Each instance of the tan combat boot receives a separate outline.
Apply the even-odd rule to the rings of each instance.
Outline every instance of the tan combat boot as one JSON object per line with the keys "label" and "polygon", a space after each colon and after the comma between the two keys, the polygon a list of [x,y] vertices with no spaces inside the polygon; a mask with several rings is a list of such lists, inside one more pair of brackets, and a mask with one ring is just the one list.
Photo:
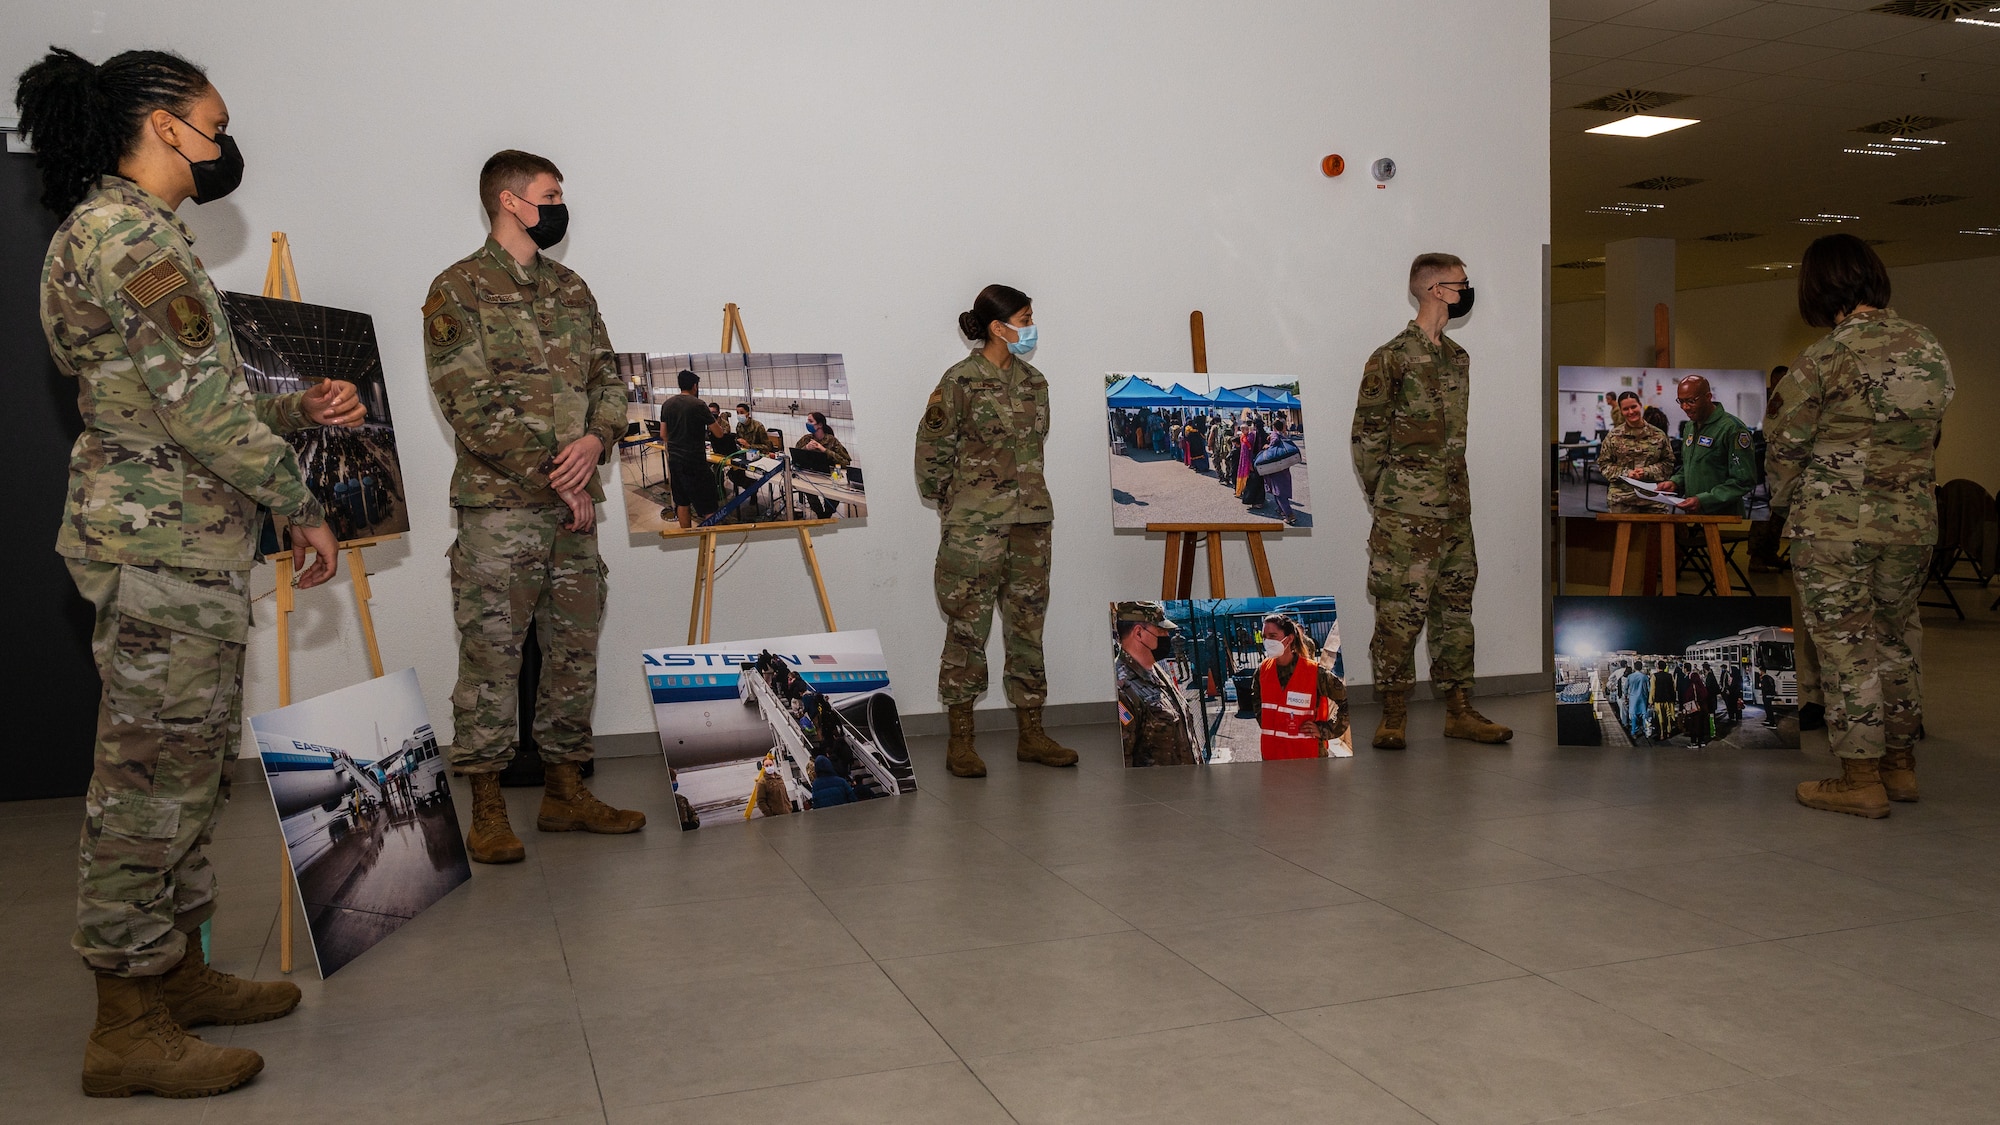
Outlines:
{"label": "tan combat boot", "polygon": [[519,863],[525,856],[525,848],[510,826],[498,773],[473,773],[469,778],[473,796],[473,817],[466,841],[468,855],[474,861],[488,864]]}
{"label": "tan combat boot", "polygon": [[947,713],[949,728],[946,758],[947,770],[954,776],[970,778],[986,777],[987,770],[975,747],[973,706],[969,703],[948,705]]}
{"label": "tan combat boot", "polygon": [[215,970],[206,962],[198,935],[189,934],[184,958],[162,978],[162,994],[173,1020],[185,1029],[207,1024],[232,1025],[257,1023],[284,1017],[297,1007],[302,996],[299,987],[287,981],[250,981]]}
{"label": "tan combat boot", "polygon": [[1890,813],[1889,799],[1882,780],[1879,759],[1842,758],[1843,776],[1815,782],[1802,782],[1796,789],[1797,800],[1808,807],[1877,819],[1889,817]]}
{"label": "tan combat boot", "polygon": [[1075,766],[1079,755],[1073,750],[1063,746],[1047,735],[1042,726],[1040,706],[1016,706],[1017,730],[1017,760],[1055,767]]}
{"label": "tan combat boot", "polygon": [[1372,744],[1376,749],[1397,750],[1406,748],[1407,700],[1408,688],[1392,688],[1383,690],[1379,693],[1383,710]]}
{"label": "tan combat boot", "polygon": [[212,1046],[183,1030],[168,1011],[160,976],[129,978],[97,974],[97,1020],[89,1035],[81,1081],[84,1094],[94,1097],[127,1097],[140,1092],[181,1099],[219,1094],[243,1084],[263,1068],[263,1059],[248,1049]]}
{"label": "tan combat boot", "polygon": [[644,814],[638,811],[614,809],[596,798],[582,782],[580,762],[564,761],[548,764],[545,771],[545,792],[537,820],[538,829],[545,832],[586,831],[605,834],[623,834],[639,830],[647,823]]}
{"label": "tan combat boot", "polygon": [[1510,728],[1487,719],[1471,706],[1469,689],[1457,688],[1447,694],[1447,714],[1444,733],[1447,738],[1465,739],[1488,744],[1504,743],[1510,740],[1513,732]]}
{"label": "tan combat boot", "polygon": [[1892,749],[1887,750],[1879,762],[1880,777],[1888,799],[1897,802],[1915,802],[1919,800],[1919,790],[1914,768],[1914,748]]}

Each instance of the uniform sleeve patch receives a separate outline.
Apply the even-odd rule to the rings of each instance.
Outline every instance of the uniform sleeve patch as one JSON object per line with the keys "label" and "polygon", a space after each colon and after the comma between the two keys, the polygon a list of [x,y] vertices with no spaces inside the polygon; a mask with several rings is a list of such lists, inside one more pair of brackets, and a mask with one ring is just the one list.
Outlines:
{"label": "uniform sleeve patch", "polygon": [[456,313],[448,311],[439,311],[426,317],[426,333],[431,346],[441,349],[447,348],[459,342],[463,338],[464,328]]}
{"label": "uniform sleeve patch", "polygon": [[1359,403],[1364,406],[1380,405],[1388,400],[1388,380],[1380,370],[1371,370],[1365,374],[1360,387]]}
{"label": "uniform sleeve patch", "polygon": [[134,276],[123,288],[128,299],[140,309],[148,308],[173,291],[189,284],[190,278],[171,257],[167,257]]}
{"label": "uniform sleeve patch", "polygon": [[443,308],[446,302],[446,298],[442,292],[433,292],[422,308],[422,315],[427,319],[433,316]]}
{"label": "uniform sleeve patch", "polygon": [[183,294],[173,298],[167,305],[165,318],[167,327],[179,344],[189,351],[203,351],[215,341],[215,326],[213,317],[199,299],[191,294]]}
{"label": "uniform sleeve patch", "polygon": [[948,416],[942,402],[942,392],[934,392],[930,399],[922,419],[922,427],[926,433],[938,433],[946,428]]}
{"label": "uniform sleeve patch", "polygon": [[1737,446],[1741,449],[1749,449],[1752,445],[1752,437],[1748,430],[1739,432],[1736,442]]}

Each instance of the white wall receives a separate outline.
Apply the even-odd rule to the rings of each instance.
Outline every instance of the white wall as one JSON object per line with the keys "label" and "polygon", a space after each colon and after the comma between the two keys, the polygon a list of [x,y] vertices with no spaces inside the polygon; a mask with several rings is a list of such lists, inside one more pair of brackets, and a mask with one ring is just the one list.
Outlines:
{"label": "white wall", "polygon": [[[1938,455],[1939,480],[1968,477],[1993,490],[2000,485],[2000,445],[1987,436],[2000,429],[2000,335],[1994,332],[1990,293],[2000,292],[2000,256],[1891,268],[1892,304],[1895,310],[1932,330],[1952,361],[1957,388]],[[1743,285],[1686,290],[1679,293],[1674,356],[1677,366],[1768,368],[1791,360],[1824,333],[1805,324],[1796,311],[1796,280],[1785,279]],[[1554,362],[1560,365],[1600,363],[1603,352],[1603,302],[1595,301],[1555,305]]]}
{"label": "white wall", "polygon": [[[560,256],[592,283],[619,349],[674,351],[713,348],[724,301],[737,301],[758,349],[844,352],[853,382],[859,453],[871,466],[869,520],[817,540],[840,624],[880,629],[906,711],[930,711],[942,628],[929,581],[938,527],[907,470],[917,418],[940,372],[963,355],[954,320],[984,282],[1004,280],[1034,295],[1055,408],[1049,467],[1059,517],[1047,644],[1055,704],[1111,699],[1104,635],[1107,602],[1155,591],[1160,542],[1112,533],[1099,419],[1104,370],[1185,370],[1187,311],[1202,308],[1217,369],[1297,373],[1314,433],[1345,434],[1363,359],[1412,315],[1401,281],[1413,254],[1439,248],[1462,254],[1480,288],[1479,311],[1457,335],[1475,356],[1472,461],[1481,567],[1479,673],[1524,674],[1540,669],[1540,246],[1548,239],[1546,4],[1451,0],[1411,4],[1178,0],[955,5],[905,0],[846,6],[775,0],[728,3],[148,3],[100,0],[17,9],[0,48],[0,68],[12,76],[53,42],[99,59],[131,46],[171,46],[204,63],[228,102],[249,169],[243,188],[224,202],[186,209],[206,265],[225,288],[259,287],[272,229],[289,232],[307,299],[373,313],[382,342],[416,529],[402,544],[373,552],[376,614],[388,665],[416,664],[442,732],[456,660],[443,554],[454,532],[445,489],[453,454],[424,382],[417,313],[430,279],[484,236],[473,184],[481,161],[499,147],[530,148],[562,166],[574,221]],[[650,730],[638,651],[685,636],[694,548],[627,540],[614,486],[603,545],[613,573],[597,717],[600,734]],[[1317,531],[1271,547],[1282,591],[1338,595],[1350,637],[1367,637],[1363,507],[1340,441],[1325,442],[1314,475]],[[718,637],[797,633],[818,627],[793,540],[755,541],[717,591]],[[299,695],[322,693],[366,674],[344,583],[306,595],[296,638]],[[250,709],[275,703],[269,613],[253,641]],[[1366,167],[1385,154],[1401,165],[1394,183],[1377,191]],[[1352,170],[1330,182],[1317,169],[1324,153],[1343,152]],[[1249,588],[1246,551],[1231,544],[1231,587]]]}

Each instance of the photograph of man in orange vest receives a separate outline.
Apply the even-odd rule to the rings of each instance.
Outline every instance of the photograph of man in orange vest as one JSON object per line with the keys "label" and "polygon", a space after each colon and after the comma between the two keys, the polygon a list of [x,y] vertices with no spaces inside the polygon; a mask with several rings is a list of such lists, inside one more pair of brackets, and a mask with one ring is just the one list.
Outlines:
{"label": "photograph of man in orange vest", "polygon": [[1348,728],[1348,706],[1345,685],[1329,668],[1320,665],[1314,643],[1296,623],[1283,614],[1269,614],[1262,619],[1265,656],[1258,671],[1260,756],[1264,761],[1327,757],[1327,743],[1340,738]]}

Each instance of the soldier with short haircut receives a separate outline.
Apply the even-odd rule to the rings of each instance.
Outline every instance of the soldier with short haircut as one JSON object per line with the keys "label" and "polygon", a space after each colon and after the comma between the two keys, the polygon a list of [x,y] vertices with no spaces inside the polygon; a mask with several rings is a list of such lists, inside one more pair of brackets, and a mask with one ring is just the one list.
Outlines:
{"label": "soldier with short haircut", "polygon": [[1360,386],[1351,437],[1354,463],[1374,518],[1369,540],[1368,591],[1377,604],[1370,654],[1383,714],[1372,744],[1379,749],[1402,749],[1406,744],[1407,697],[1414,680],[1413,658],[1416,640],[1428,627],[1432,688],[1448,702],[1444,735],[1487,743],[1507,742],[1512,730],[1482,717],[1470,704],[1474,663],[1472,605],[1477,576],[1465,455],[1469,398],[1469,355],[1442,333],[1449,320],[1470,314],[1475,296],[1462,261],[1451,254],[1426,253],[1413,261],[1407,284],[1419,311],[1403,332],[1369,356]]}
{"label": "soldier with short haircut", "polygon": [[1948,358],[1933,334],[1889,309],[1890,279],[1875,251],[1853,235],[1838,234],[1815,240],[1802,257],[1798,287],[1799,310],[1808,323],[1831,330],[1800,357],[1771,396],[1767,459],[1773,509],[1786,509],[1794,576],[1805,613],[1803,623],[1820,654],[1829,738],[1843,776],[1799,785],[1796,799],[1809,807],[1876,818],[1889,816],[1890,802],[1918,800],[1914,760],[1921,672],[1907,635],[1938,530],[1934,452],[1941,420],[1956,391]]}
{"label": "soldier with short haircut", "polygon": [[86,1047],[81,1087],[90,1096],[207,1096],[239,1086],[264,1066],[254,1050],[210,1046],[184,1029],[206,1023],[251,1024],[288,1015],[302,995],[290,982],[251,982],[216,971],[206,963],[198,930],[218,906],[216,872],[204,854],[225,804],[241,725],[241,685],[251,606],[246,585],[263,519],[259,505],[288,518],[301,589],[333,577],[337,544],[282,432],[361,422],[364,410],[352,384],[327,379],[300,393],[258,396],[249,390],[219,298],[176,211],[187,198],[204,204],[232,192],[244,172],[224,101],[199,67],[169,52],[130,50],[96,66],[69,51],[54,49],[22,73],[16,98],[42,174],[44,205],[65,217],[51,241],[42,278],[42,323],[57,367],[75,382],[83,427],[71,453],[68,506],[55,543],[80,593],[96,608],[91,650],[102,681],[95,753],[80,844],[75,949],[97,976],[97,1018]]}
{"label": "soldier with short haircut", "polygon": [[1051,421],[1047,379],[1025,360],[1038,343],[1030,298],[1015,288],[997,284],[983,288],[970,311],[959,314],[960,331],[977,349],[947,371],[929,399],[916,436],[915,462],[920,495],[938,505],[943,525],[934,576],[936,598],[947,621],[938,692],[950,719],[946,765],[956,777],[984,777],[987,769],[975,749],[973,702],[987,687],[986,647],[996,602],[1000,607],[1006,656],[1005,687],[1018,719],[1017,759],[1058,767],[1075,765],[1077,754],[1048,737],[1041,723],[1048,687],[1041,642],[1049,597],[1053,509],[1044,474],[1044,444]]}
{"label": "soldier with short haircut", "polygon": [[1745,497],[1756,484],[1753,435],[1747,427],[1715,401],[1707,378],[1688,374],[1677,383],[1677,402],[1688,418],[1681,428],[1681,468],[1660,484],[1660,492],[1680,495],[1675,507],[1686,513],[1745,515]]}
{"label": "soldier with short haircut", "polygon": [[558,169],[543,157],[507,149],[488,159],[479,177],[479,195],[491,222],[485,246],[437,276],[422,309],[429,383],[459,446],[450,498],[459,515],[459,534],[449,553],[455,617],[460,635],[458,680],[453,692],[452,767],[471,779],[475,809],[466,844],[471,858],[482,863],[519,862],[526,852],[508,821],[499,779],[518,743],[518,696],[523,640],[532,621],[544,657],[533,732],[546,766],[546,790],[536,824],[541,831],[632,832],[644,826],[644,814],[607,807],[582,784],[581,768],[593,755],[591,720],[596,684],[596,648],[605,599],[605,568],[595,540],[595,504],[604,497],[595,470],[626,430],[626,399],[606,330],[590,290],[577,274],[539,252],[562,240],[569,222]]}
{"label": "soldier with short haircut", "polygon": [[1198,718],[1182,691],[1159,664],[1171,654],[1171,640],[1179,630],[1159,601],[1122,601],[1114,606],[1114,659],[1124,764],[1129,767],[1200,764],[1204,761]]}

